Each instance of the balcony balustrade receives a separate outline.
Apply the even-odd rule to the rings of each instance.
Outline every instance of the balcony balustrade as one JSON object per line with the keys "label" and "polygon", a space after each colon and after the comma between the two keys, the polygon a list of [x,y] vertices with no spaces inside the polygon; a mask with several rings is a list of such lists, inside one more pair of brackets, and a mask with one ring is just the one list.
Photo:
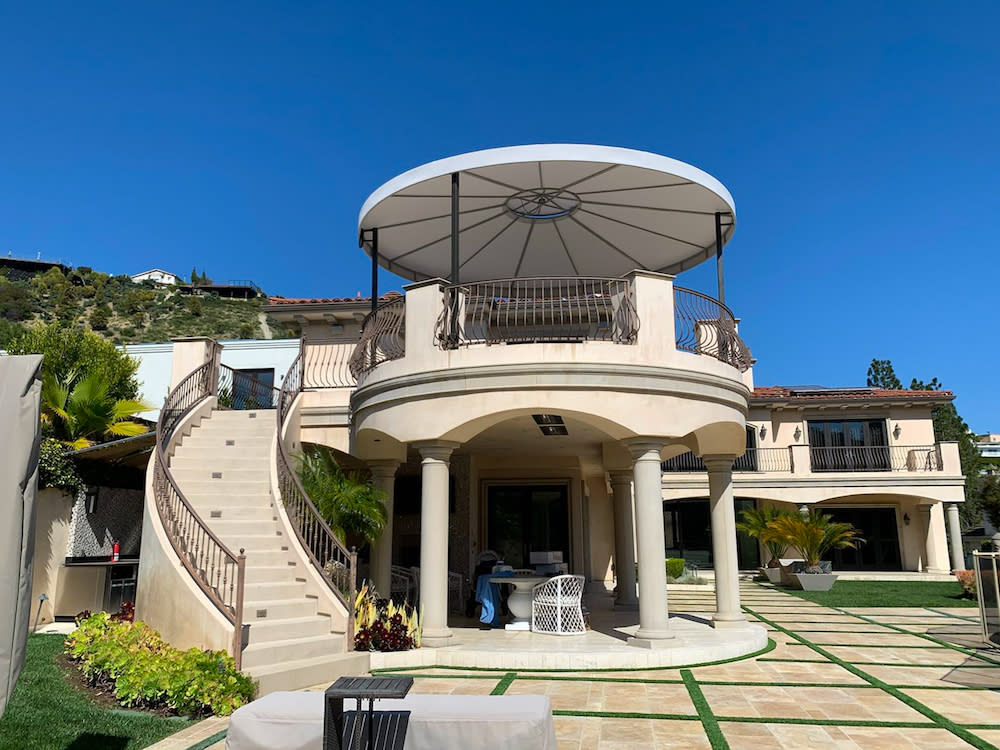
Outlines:
{"label": "balcony balustrade", "polygon": [[[819,473],[840,472],[844,473],[861,472],[910,472],[943,471],[944,467],[940,445],[918,446],[851,446],[829,447],[798,446],[809,451],[809,471]],[[798,470],[792,458],[795,446],[780,448],[748,448],[744,455],[734,460],[733,472],[762,472],[791,473]],[[707,471],[701,459],[690,451],[662,462],[662,471],[672,473],[698,473]]]}
{"label": "balcony balustrade", "polygon": [[[673,286],[668,277],[652,275],[644,279],[657,301],[646,300],[646,308],[637,303],[637,278],[550,277],[508,279],[441,285],[439,310],[432,334],[435,345],[442,350],[455,350],[475,345],[570,344],[594,341],[633,346],[645,334],[652,343],[659,336],[670,335],[670,323],[657,325],[656,315],[671,314],[661,295],[673,293],[673,331],[676,350],[711,357],[745,372],[751,364],[751,353],[738,334],[735,317],[726,305],[698,292]],[[354,378],[361,378],[380,364],[405,356],[406,297],[384,303],[364,319],[361,338],[350,359],[349,368]],[[640,335],[640,310],[645,309],[645,333]]]}

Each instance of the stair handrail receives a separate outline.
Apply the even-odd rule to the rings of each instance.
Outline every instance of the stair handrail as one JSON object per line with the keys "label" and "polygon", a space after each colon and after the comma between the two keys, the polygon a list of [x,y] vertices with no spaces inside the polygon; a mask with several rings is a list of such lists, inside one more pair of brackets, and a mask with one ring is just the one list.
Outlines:
{"label": "stair handrail", "polygon": [[244,590],[245,582],[245,552],[242,548],[237,555],[207,526],[180,489],[169,467],[166,451],[177,427],[196,405],[214,394],[219,365],[217,351],[213,357],[190,373],[168,394],[157,421],[153,487],[155,502],[164,531],[175,553],[196,584],[234,628],[231,649],[237,670],[241,668]]}
{"label": "stair handrail", "polygon": [[354,605],[357,591],[357,550],[349,549],[339,540],[308,495],[288,455],[282,437],[290,408],[303,389],[303,355],[300,347],[300,352],[291,365],[282,383],[277,405],[276,461],[279,490],[294,532],[313,565],[336,598],[344,605],[347,613],[347,643],[351,644],[353,637]]}

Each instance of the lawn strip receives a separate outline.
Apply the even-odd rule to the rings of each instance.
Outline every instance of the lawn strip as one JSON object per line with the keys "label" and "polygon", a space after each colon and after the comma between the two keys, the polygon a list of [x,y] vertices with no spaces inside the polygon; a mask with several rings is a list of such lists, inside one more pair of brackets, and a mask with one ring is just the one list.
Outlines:
{"label": "lawn strip", "polygon": [[729,750],[729,745],[723,734],[708,702],[701,690],[696,679],[689,669],[681,669],[681,675],[690,698],[696,710],[706,735],[713,750]]}
{"label": "lawn strip", "polygon": [[206,738],[187,748],[186,750],[205,750],[214,744],[224,739],[227,734],[228,729],[224,729]]}
{"label": "lawn strip", "polygon": [[1000,661],[980,654],[974,650],[952,644],[928,634],[909,631],[896,625],[879,623],[863,615],[854,615],[867,622],[883,625],[896,631],[902,633],[929,641],[935,644],[939,647],[947,648],[984,661],[1000,666]]}
{"label": "lawn strip", "polygon": [[[896,688],[858,668],[856,665],[841,659],[817,644],[813,644],[804,637],[788,630],[787,634],[810,646],[812,650],[838,664],[852,673],[871,684],[881,688],[887,693],[911,708],[925,716],[942,728],[946,729],[967,743],[981,750],[995,750],[995,746],[987,742],[951,720]],[[750,614],[756,614],[745,607]]]}
{"label": "lawn strip", "polygon": [[503,695],[509,687],[517,678],[517,672],[507,672],[498,682],[489,695]]}

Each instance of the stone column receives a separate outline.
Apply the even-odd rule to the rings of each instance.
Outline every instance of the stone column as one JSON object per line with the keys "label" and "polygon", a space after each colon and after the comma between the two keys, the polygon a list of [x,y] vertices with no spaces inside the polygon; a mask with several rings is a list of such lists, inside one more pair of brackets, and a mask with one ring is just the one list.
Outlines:
{"label": "stone column", "polygon": [[420,569],[420,605],[423,611],[423,632],[422,645],[432,647],[452,644],[452,634],[447,625],[448,597],[449,489],[449,459],[452,452],[460,444],[448,441],[431,441],[414,445],[422,457],[421,473],[422,483]]}
{"label": "stone column", "polygon": [[391,568],[392,562],[394,486],[395,475],[399,462],[394,460],[373,460],[368,463],[377,490],[382,494],[387,516],[386,524],[381,535],[372,545],[370,560],[370,577],[380,595],[388,598],[391,594]]}
{"label": "stone column", "polygon": [[668,620],[662,490],[660,453],[664,442],[647,438],[635,438],[624,442],[634,458],[633,474],[639,573],[639,628],[635,637],[628,640],[631,645],[648,648],[662,648],[676,645]]}
{"label": "stone column", "polygon": [[961,535],[961,529],[959,507],[957,503],[946,503],[946,514],[950,545],[952,570],[961,570],[965,569],[965,558]]}
{"label": "stone column", "polygon": [[945,535],[944,513],[942,507],[942,503],[936,502],[931,504],[923,504],[919,505],[926,531],[925,543],[924,572],[931,573],[948,573],[947,545]]}
{"label": "stone column", "polygon": [[636,609],[638,605],[636,590],[633,511],[632,506],[632,472],[624,471],[611,471],[610,476],[613,493],[614,513],[614,530],[615,538],[614,559],[618,590],[615,606],[622,609]]}
{"label": "stone column", "polygon": [[738,560],[732,475],[732,465],[735,457],[730,455],[710,456],[706,455],[701,457],[708,471],[712,540],[717,609],[712,621],[714,628],[745,626],[746,619],[740,607]]}

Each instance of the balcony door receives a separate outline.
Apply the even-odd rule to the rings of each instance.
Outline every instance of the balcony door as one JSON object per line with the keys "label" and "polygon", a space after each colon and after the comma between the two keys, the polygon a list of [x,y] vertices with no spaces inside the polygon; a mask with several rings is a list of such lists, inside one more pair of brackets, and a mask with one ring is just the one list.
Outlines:
{"label": "balcony door", "polygon": [[872,507],[862,508],[840,507],[835,508],[821,507],[822,512],[831,515],[834,521],[850,523],[858,528],[866,541],[857,549],[834,550],[826,556],[833,561],[834,570],[861,570],[894,571],[902,571],[898,528],[895,509],[891,507]]}
{"label": "balcony door", "polygon": [[563,562],[570,563],[568,486],[564,484],[517,485],[511,484],[492,484],[487,486],[487,548],[496,551],[504,562],[516,568],[531,568],[530,555],[531,551],[562,551]]}
{"label": "balcony door", "polygon": [[891,467],[885,420],[823,420],[808,422],[811,463],[813,471],[889,471]]}

